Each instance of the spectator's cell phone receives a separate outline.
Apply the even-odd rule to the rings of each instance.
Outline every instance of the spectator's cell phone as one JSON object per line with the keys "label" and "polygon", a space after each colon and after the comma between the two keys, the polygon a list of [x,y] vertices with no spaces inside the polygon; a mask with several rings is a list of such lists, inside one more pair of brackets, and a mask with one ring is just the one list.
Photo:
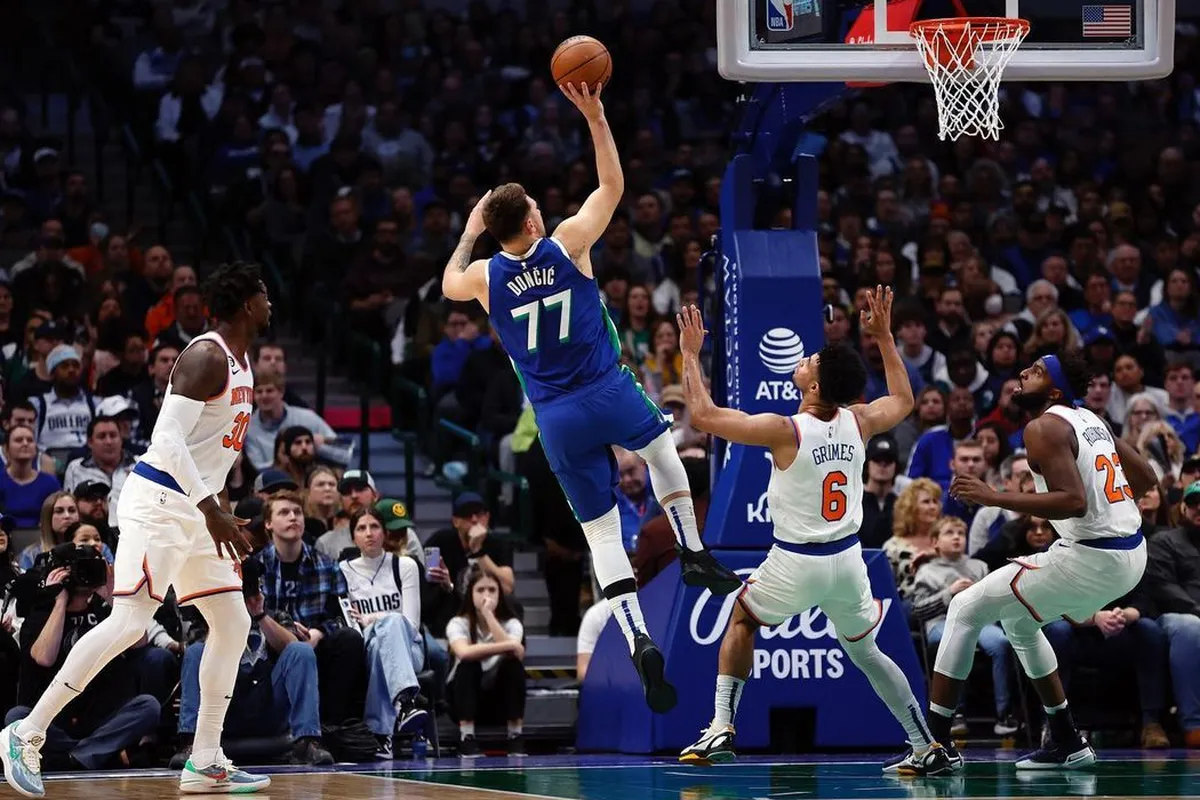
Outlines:
{"label": "spectator's cell phone", "polygon": [[339,603],[341,607],[346,624],[352,629],[361,632],[361,628],[351,614],[352,606],[349,600],[345,598],[339,598]]}
{"label": "spectator's cell phone", "polygon": [[426,568],[431,569],[442,566],[441,556],[439,547],[429,547],[425,549],[426,561]]}

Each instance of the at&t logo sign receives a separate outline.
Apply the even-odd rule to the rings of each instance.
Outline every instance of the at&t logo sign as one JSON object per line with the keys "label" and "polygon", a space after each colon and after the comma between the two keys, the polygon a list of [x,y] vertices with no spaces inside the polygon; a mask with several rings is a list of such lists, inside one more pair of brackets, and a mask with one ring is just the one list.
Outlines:
{"label": "at&t logo sign", "polygon": [[755,394],[755,400],[777,400],[798,401],[801,397],[790,376],[805,355],[804,344],[800,336],[789,328],[775,327],[766,332],[759,343],[758,352],[762,364],[769,372],[783,378],[760,381]]}

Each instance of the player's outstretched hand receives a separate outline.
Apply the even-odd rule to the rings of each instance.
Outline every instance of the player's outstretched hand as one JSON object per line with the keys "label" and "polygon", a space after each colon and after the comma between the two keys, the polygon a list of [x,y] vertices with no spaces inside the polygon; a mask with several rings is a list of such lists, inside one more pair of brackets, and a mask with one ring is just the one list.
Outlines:
{"label": "player's outstretched hand", "polygon": [[680,348],[683,353],[698,355],[703,344],[706,332],[703,326],[703,320],[699,309],[694,305],[683,307],[677,315],[677,322],[680,332]]}
{"label": "player's outstretched hand", "polygon": [[486,203],[491,193],[490,189],[480,198],[472,209],[466,222],[464,228],[464,233],[469,235],[478,236],[482,234],[486,228],[483,217],[483,211]]}
{"label": "player's outstretched hand", "polygon": [[593,89],[586,84],[565,83],[559,86],[564,93],[581,112],[589,122],[596,121],[604,118],[604,110],[600,97],[603,86],[598,82]]}
{"label": "player's outstretched hand", "polygon": [[993,490],[983,481],[976,477],[968,475],[958,475],[953,480],[949,490],[951,495],[961,501],[978,505],[987,505]]}
{"label": "player's outstretched hand", "polygon": [[877,339],[886,339],[892,336],[891,325],[894,294],[892,288],[878,285],[875,289],[867,295],[868,308],[860,313],[860,329]]}
{"label": "player's outstretched hand", "polygon": [[216,546],[219,558],[224,558],[227,552],[235,561],[240,562],[251,554],[252,548],[241,529],[250,524],[250,520],[240,518],[224,510],[218,508],[205,515],[206,526]]}

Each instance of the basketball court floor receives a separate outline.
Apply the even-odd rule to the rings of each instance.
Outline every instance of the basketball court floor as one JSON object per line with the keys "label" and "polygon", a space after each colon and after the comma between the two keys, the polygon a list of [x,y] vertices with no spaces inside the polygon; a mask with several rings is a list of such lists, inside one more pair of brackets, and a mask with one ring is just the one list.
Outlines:
{"label": "basketball court floor", "polygon": [[[1014,751],[976,751],[967,754],[970,762],[965,773],[942,779],[898,779],[880,775],[877,756],[746,758],[734,764],[708,768],[686,767],[669,758],[556,756],[521,759],[485,758],[469,762],[450,758],[421,764],[399,761],[378,765],[349,766],[317,772],[293,768],[272,768],[273,786],[255,797],[282,800],[516,800],[766,800],[793,798],[808,800],[935,800],[942,798],[1062,798],[1100,796],[1108,798],[1179,798],[1200,796],[1200,754],[1177,751],[1150,756],[1137,751],[1104,751],[1102,763],[1091,772],[1017,774],[1009,763]],[[53,800],[160,800],[178,796],[176,772],[155,771],[47,776],[47,797]],[[13,794],[3,787],[0,796]]]}

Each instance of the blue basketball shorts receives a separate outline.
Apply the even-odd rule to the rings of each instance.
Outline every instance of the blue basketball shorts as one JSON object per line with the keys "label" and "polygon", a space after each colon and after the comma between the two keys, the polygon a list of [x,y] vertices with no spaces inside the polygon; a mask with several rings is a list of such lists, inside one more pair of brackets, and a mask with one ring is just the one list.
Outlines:
{"label": "blue basketball shorts", "polygon": [[599,518],[612,509],[617,500],[619,473],[611,445],[617,445],[628,450],[640,450],[671,427],[671,422],[647,395],[630,370],[622,368],[609,377],[587,388],[549,402],[535,405],[535,413],[544,452],[577,518],[585,522]]}

